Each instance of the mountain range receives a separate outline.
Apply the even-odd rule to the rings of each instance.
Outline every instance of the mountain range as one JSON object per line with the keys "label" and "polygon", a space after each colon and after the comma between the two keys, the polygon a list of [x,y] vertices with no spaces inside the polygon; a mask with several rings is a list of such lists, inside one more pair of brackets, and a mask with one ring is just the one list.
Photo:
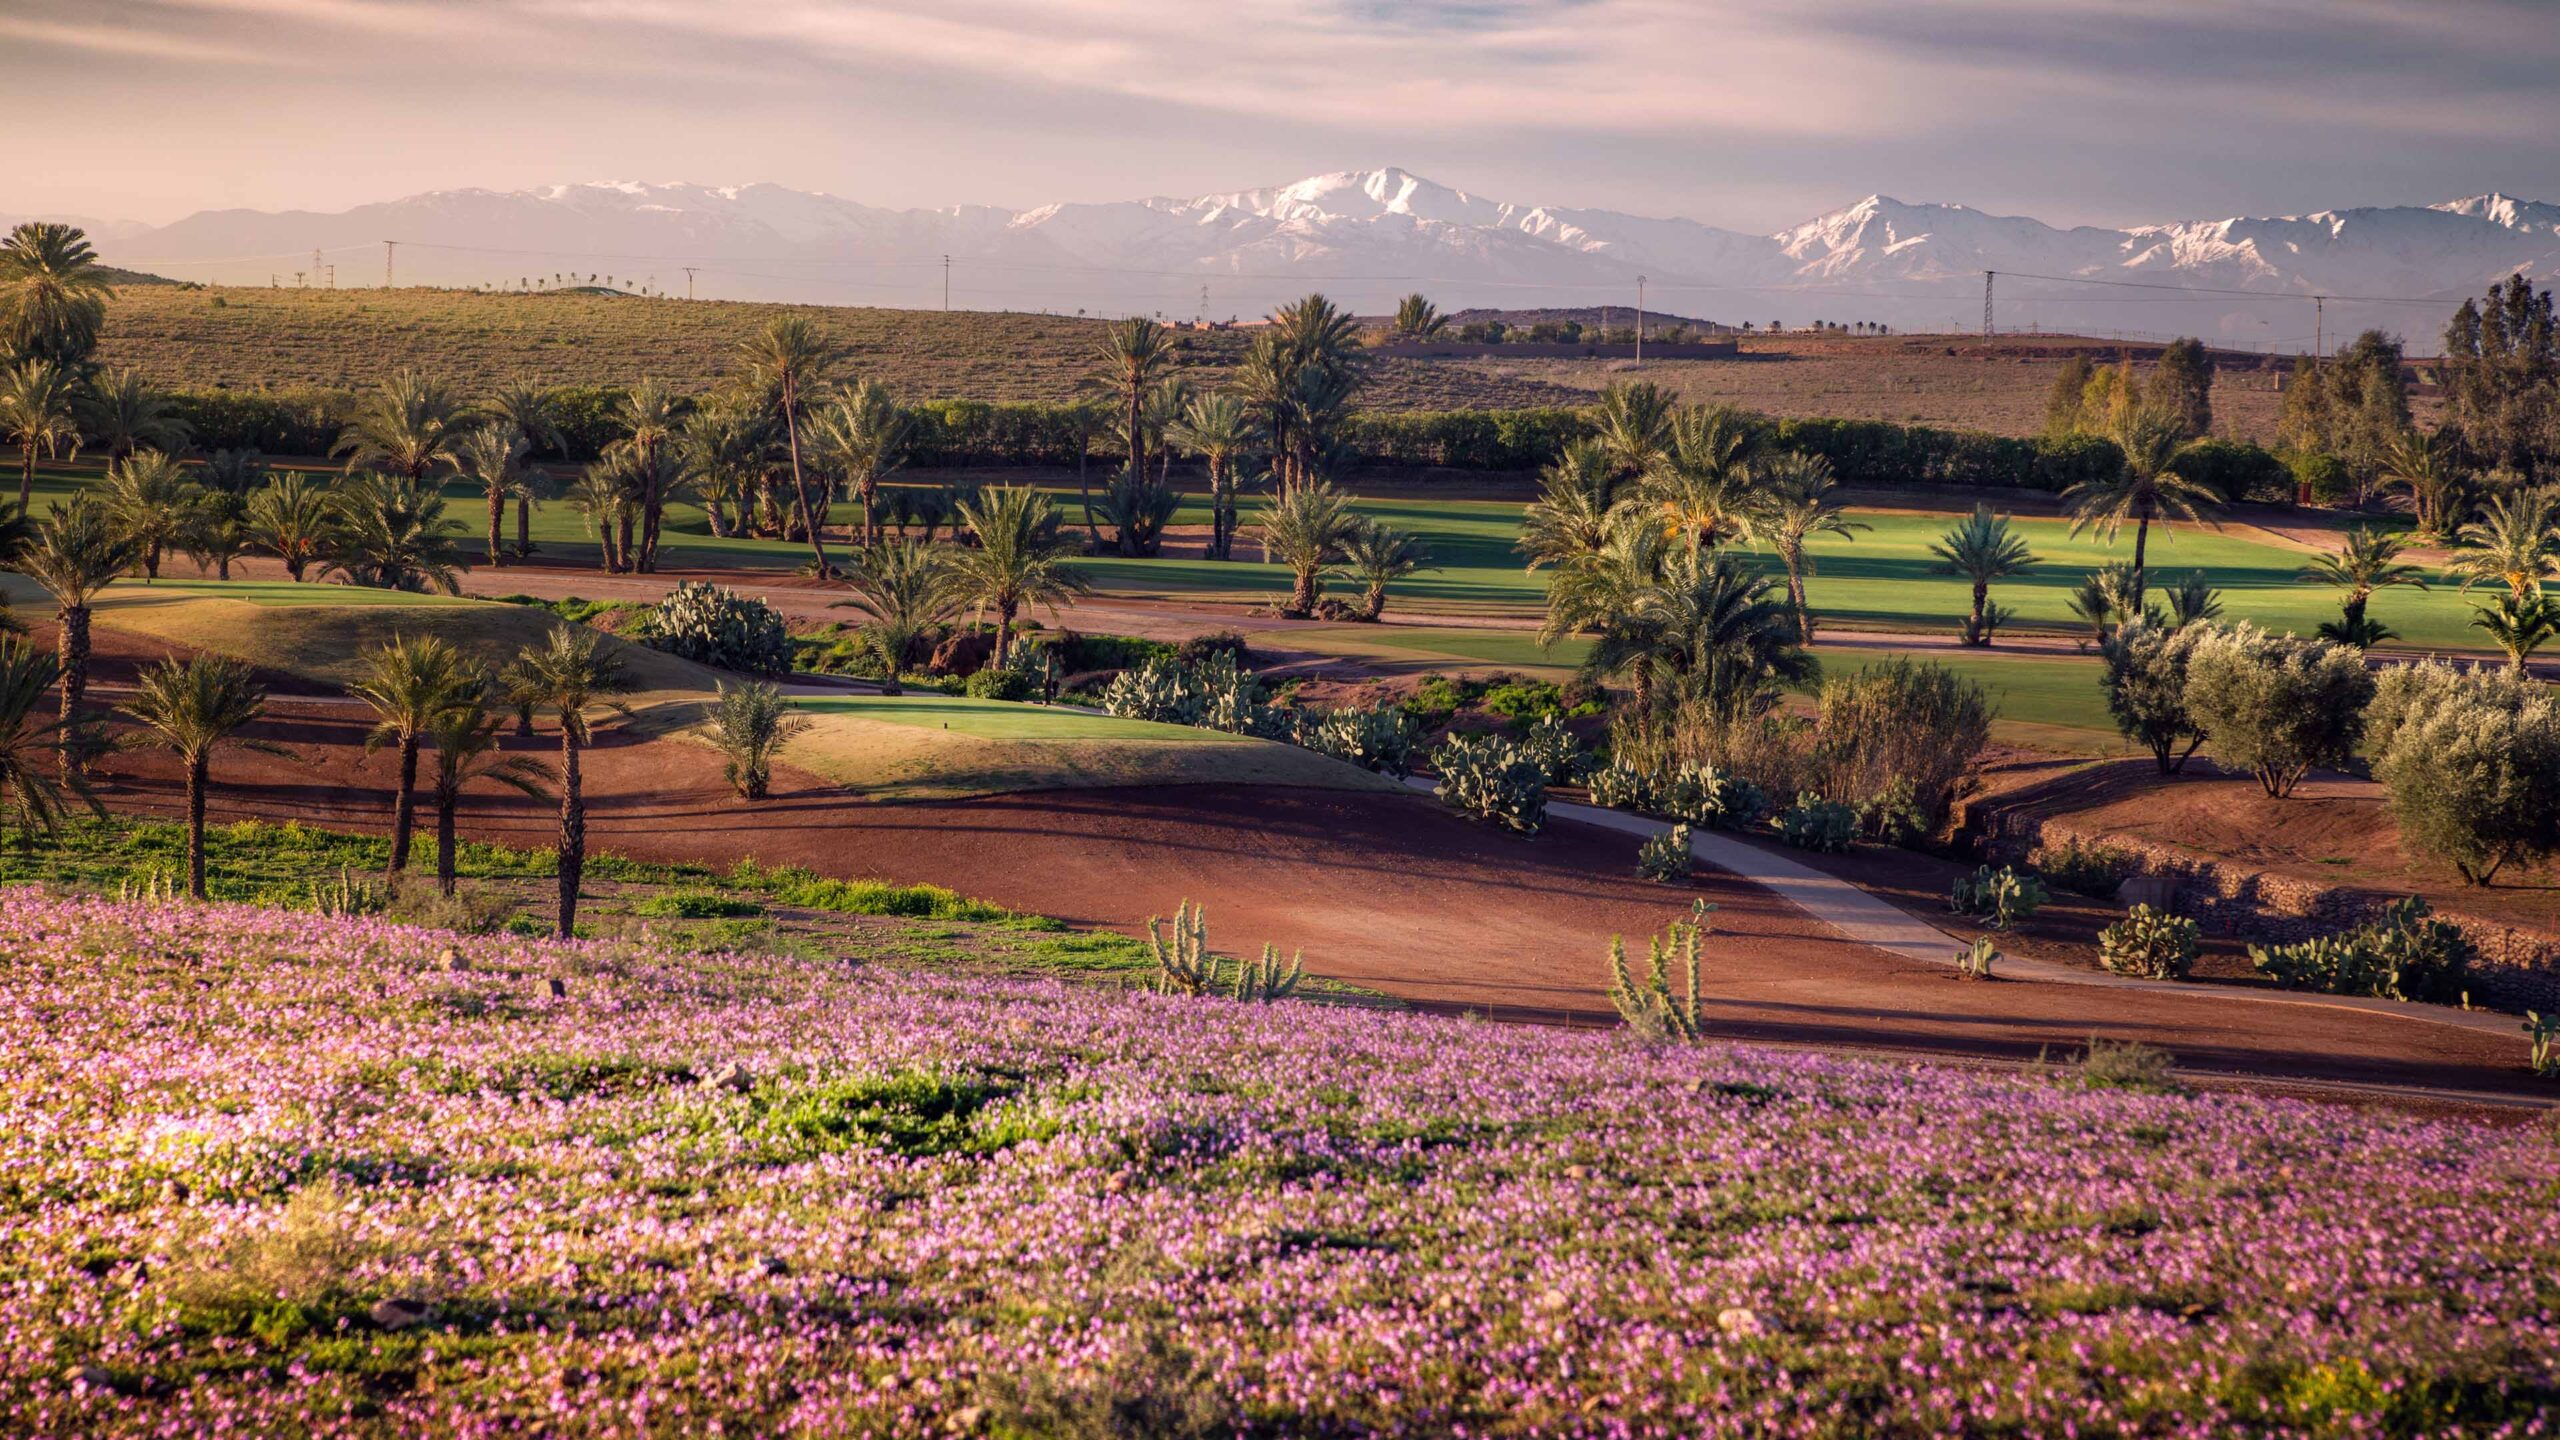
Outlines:
{"label": "mountain range", "polygon": [[2290,351],[2310,348],[2316,323],[2329,345],[2368,325],[2406,335],[2414,352],[2430,351],[2451,307],[2510,272],[2545,278],[2560,270],[2560,206],[2493,193],[2429,205],[2355,208],[2301,215],[2065,229],[1952,204],[1908,203],[1878,194],[1771,236],[1609,211],[1504,203],[1389,168],[1321,175],[1281,187],[1122,202],[898,210],[772,185],[581,183],[514,191],[446,190],[335,212],[204,211],[166,226],[104,229],[99,248],[110,263],[192,279],[251,284],[324,283],[330,265],[340,286],[381,283],[388,240],[397,283],[505,287],[584,283],[706,297],[922,307],[953,307],[1247,318],[1313,288],[1371,314],[1418,289],[1446,308],[1634,304],[1641,275],[1650,306],[1732,322],[1876,321],[1901,330],[1978,330],[1985,271],[1993,271],[2000,329],[2205,336],[2222,343]]}

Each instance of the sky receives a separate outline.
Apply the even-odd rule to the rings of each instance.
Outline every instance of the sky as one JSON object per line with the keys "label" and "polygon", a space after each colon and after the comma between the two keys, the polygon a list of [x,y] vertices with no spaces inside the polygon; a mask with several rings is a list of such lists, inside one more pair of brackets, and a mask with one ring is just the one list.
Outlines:
{"label": "sky", "polygon": [[339,209],[431,189],[614,179],[783,184],[887,206],[1002,205],[1214,192],[1389,164],[1495,199],[1684,216],[1738,229],[1774,231],[1874,192],[2092,225],[2433,201],[2490,190],[2560,200],[2560,0],[932,0],[0,0],[0,212],[165,222],[206,207]]}

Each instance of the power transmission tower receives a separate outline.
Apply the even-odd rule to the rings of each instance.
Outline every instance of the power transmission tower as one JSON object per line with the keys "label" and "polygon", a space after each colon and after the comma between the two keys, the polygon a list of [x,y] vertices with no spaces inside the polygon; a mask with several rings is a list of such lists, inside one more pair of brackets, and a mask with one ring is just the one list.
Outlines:
{"label": "power transmission tower", "polygon": [[1996,272],[1987,269],[1984,273],[1985,283],[1981,334],[1989,338],[1995,334],[1994,311],[1994,281]]}
{"label": "power transmission tower", "polygon": [[950,255],[946,253],[941,256],[943,293],[942,300],[942,309],[947,313],[950,308]]}
{"label": "power transmission tower", "polygon": [[395,287],[396,241],[386,240],[385,269],[384,285],[386,289]]}
{"label": "power transmission tower", "polygon": [[684,267],[684,272],[687,277],[687,297],[689,301],[695,299],[695,277],[696,267]]}
{"label": "power transmission tower", "polygon": [[1647,277],[1640,274],[1637,281],[1638,287],[1638,303],[1636,308],[1635,363],[1640,366],[1643,358],[1644,325],[1645,303],[1645,288]]}
{"label": "power transmission tower", "polygon": [[1206,327],[1206,313],[1209,302],[1209,286],[1204,283],[1201,289],[1198,308],[1194,323]]}
{"label": "power transmission tower", "polygon": [[2325,313],[2325,296],[2315,295],[2315,339],[2314,354],[2317,359],[2325,360],[2325,332],[2324,327]]}

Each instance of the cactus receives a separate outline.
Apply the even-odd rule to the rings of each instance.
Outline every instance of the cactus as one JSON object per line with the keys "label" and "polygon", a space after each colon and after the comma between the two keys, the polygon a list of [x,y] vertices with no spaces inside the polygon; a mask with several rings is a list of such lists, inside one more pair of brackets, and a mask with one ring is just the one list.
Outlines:
{"label": "cactus", "polygon": [[334,881],[313,881],[310,887],[311,907],[321,915],[340,917],[362,916],[380,913],[388,907],[391,897],[387,886],[369,879],[356,876],[350,867],[342,867],[340,876]]}
{"label": "cactus", "polygon": [[1451,735],[1432,756],[1440,778],[1438,792],[1443,801],[1463,813],[1498,823],[1529,837],[1542,829],[1546,807],[1545,771],[1510,742],[1496,736],[1460,735]]}
{"label": "cactus", "polygon": [[764,602],[706,582],[682,581],[653,610],[645,627],[648,645],[704,665],[769,678],[789,673],[792,647],[781,615]]}
{"label": "cactus", "polygon": [[1690,826],[1684,823],[1672,825],[1667,831],[1649,838],[1640,846],[1637,862],[1638,875],[1642,878],[1665,884],[1685,883],[1692,875],[1692,853],[1693,833]]}
{"label": "cactus", "polygon": [[1571,731],[1560,713],[1550,711],[1529,724],[1518,743],[1521,752],[1540,767],[1548,785],[1576,784],[1594,767],[1591,757]]}
{"label": "cactus", "polygon": [[2177,980],[2186,978],[2198,950],[2199,928],[2193,920],[2157,910],[2146,904],[2133,905],[2125,919],[2103,929],[2100,935],[2100,960],[2106,970],[2151,978]]}
{"label": "cactus", "polygon": [[1613,755],[1608,762],[1591,771],[1586,778],[1587,789],[1592,802],[1603,807],[1649,813],[1654,811],[1655,789],[1652,775],[1647,769],[1631,762],[1622,755]]}
{"label": "cactus", "polygon": [[2560,1079],[2560,1016],[2545,1017],[2537,1011],[2528,1011],[2523,1029],[2530,1041],[2529,1065],[2535,1076]]}
{"label": "cactus", "polygon": [[1851,807],[1825,800],[1810,792],[1800,792],[1792,806],[1777,818],[1778,836],[1788,845],[1821,853],[1838,853],[1847,851],[1856,835],[1858,826],[1857,812]]}
{"label": "cactus", "polygon": [[1988,936],[1976,939],[1969,947],[1954,952],[1954,963],[1965,978],[1989,980],[1992,976],[1994,963],[2002,956]]}
{"label": "cactus", "polygon": [[[1664,934],[1649,941],[1646,974],[1640,979],[1631,973],[1622,936],[1612,938],[1609,960],[1609,997],[1624,1021],[1644,1039],[1660,1041],[1694,1041],[1706,1033],[1699,1003],[1700,949],[1716,907],[1700,900],[1694,904],[1687,921],[1674,922]],[[1674,993],[1670,972],[1676,962],[1684,974],[1685,990]]]}
{"label": "cactus", "polygon": [[1265,942],[1259,961],[1240,964],[1233,992],[1237,1000],[1249,1003],[1267,1003],[1286,998],[1294,993],[1304,974],[1302,951],[1294,954],[1284,967],[1276,945]]}
{"label": "cactus", "polygon": [[1951,888],[1950,909],[1959,914],[1980,917],[1994,930],[2005,931],[2034,914],[2050,898],[2040,880],[2032,875],[2023,875],[2008,866],[1995,869],[1987,865],[1956,881]]}
{"label": "cactus", "polygon": [[1186,900],[1177,907],[1171,944],[1166,943],[1162,917],[1150,917],[1147,923],[1149,942],[1156,966],[1154,988],[1162,992],[1197,996],[1211,993],[1215,986],[1219,969],[1217,959],[1208,952],[1205,941],[1205,906],[1196,906]]}
{"label": "cactus", "polygon": [[1308,749],[1400,779],[1408,773],[1415,734],[1412,717],[1396,706],[1303,712],[1296,719],[1296,743]]}
{"label": "cactus", "polygon": [[174,872],[154,867],[119,880],[116,898],[121,902],[160,906],[174,905],[190,897]]}

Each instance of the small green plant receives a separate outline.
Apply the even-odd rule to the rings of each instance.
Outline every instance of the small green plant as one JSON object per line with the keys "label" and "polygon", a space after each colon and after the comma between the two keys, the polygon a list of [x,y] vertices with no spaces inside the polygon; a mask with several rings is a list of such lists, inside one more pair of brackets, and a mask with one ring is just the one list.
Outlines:
{"label": "small green plant", "polygon": [[1205,907],[1185,900],[1178,907],[1168,940],[1163,917],[1150,917],[1147,923],[1148,945],[1156,968],[1151,987],[1163,993],[1203,997],[1224,993],[1244,1003],[1269,1003],[1294,994],[1304,977],[1303,951],[1282,962],[1278,946],[1265,942],[1258,960],[1237,960],[1232,980],[1224,980],[1224,963],[1206,946]]}
{"label": "small green plant", "polygon": [[1654,810],[1655,786],[1651,771],[1634,763],[1622,754],[1614,754],[1606,762],[1591,770],[1585,779],[1588,795],[1594,805],[1649,814]]}
{"label": "small green plant", "polygon": [[735,898],[713,890],[687,889],[649,896],[633,906],[633,913],[654,918],[697,919],[739,918],[761,914],[763,907],[756,902]]}
{"label": "small green plant", "polygon": [[2099,899],[2111,899],[2136,867],[2132,856],[2120,848],[2084,841],[2074,835],[2058,846],[2040,847],[2027,858],[2031,867],[2054,887]]}
{"label": "small green plant", "polygon": [[1878,843],[1896,847],[1911,846],[1926,837],[1930,828],[1928,819],[1919,806],[1915,788],[1908,778],[1896,776],[1883,790],[1856,808],[1860,832]]}
{"label": "small green plant", "polygon": [[2033,874],[2023,875],[2009,867],[1994,868],[1986,865],[1953,883],[1949,907],[1956,913],[1982,918],[1992,930],[2006,931],[2032,916],[2049,898],[2043,885]]}
{"label": "small green plant", "polygon": [[2184,1088],[2174,1078],[2175,1057],[2165,1050],[2137,1042],[2113,1042],[2093,1037],[2088,1043],[2077,1067],[2081,1083],[2093,1089],[2120,1089],[2159,1094],[2181,1094]]}
{"label": "small green plant", "polygon": [[177,904],[186,897],[184,885],[173,872],[155,866],[119,880],[116,895],[119,902],[136,903],[157,907]]}
{"label": "small green plant", "polygon": [[2288,944],[2250,947],[2252,966],[2283,988],[2421,1002],[2450,1002],[2460,995],[2477,947],[2459,926],[2432,918],[2425,900],[2412,896],[2388,907],[2376,922],[2347,931]]}
{"label": "small green plant", "polygon": [[1248,962],[1240,961],[1233,991],[1234,999],[1249,1003],[1267,1003],[1285,998],[1294,993],[1304,975],[1303,952],[1295,952],[1284,966],[1276,945],[1265,941],[1259,960]]}
{"label": "small green plant", "polygon": [[1648,838],[1640,846],[1637,859],[1637,870],[1640,877],[1662,884],[1684,884],[1691,878],[1693,867],[1693,831],[1685,823],[1673,825],[1666,831]]}
{"label": "small green plant", "polygon": [[814,725],[773,682],[753,681],[733,686],[722,682],[707,728],[709,741],[724,757],[724,775],[743,799],[765,799],[769,793],[773,763],[784,749]]}
{"label": "small green plant", "polygon": [[1993,978],[1993,966],[2001,956],[1993,941],[1987,936],[1976,939],[1970,946],[1955,952],[1953,961],[1964,978],[1986,980]]}
{"label": "small green plant", "polygon": [[967,697],[1019,703],[1030,701],[1042,693],[1042,678],[1025,669],[987,667],[974,672],[965,679],[964,692]]}
{"label": "small green plant", "polygon": [[2527,1011],[2523,1030],[2530,1040],[2529,1067],[2537,1077],[2560,1078],[2560,1015],[2546,1017],[2537,1011]]}
{"label": "small green plant", "polygon": [[[1706,1032],[1699,1000],[1701,942],[1710,929],[1709,917],[1717,907],[1700,900],[1694,904],[1687,920],[1673,923],[1664,934],[1650,939],[1645,974],[1639,978],[1631,972],[1622,937],[1613,937],[1608,962],[1609,994],[1612,1004],[1630,1029],[1649,1041],[1695,1041]],[[1675,993],[1671,979],[1675,964],[1683,974],[1684,987]]]}
{"label": "small green plant", "polygon": [[392,894],[389,885],[356,875],[352,867],[342,867],[339,875],[333,880],[318,880],[310,883],[309,894],[311,908],[325,916],[364,916],[382,913],[391,904]]}
{"label": "small green plant", "polygon": [[2190,972],[2198,950],[2200,930],[2193,920],[2162,911],[2146,904],[2136,904],[2124,919],[2106,927],[2100,934],[2100,964],[2109,971],[2155,979],[2184,980]]}
{"label": "small green plant", "polygon": [[1410,715],[1396,706],[1300,712],[1295,719],[1297,744],[1312,751],[1400,779],[1409,773],[1416,732]]}
{"label": "small green plant", "polygon": [[1498,736],[1450,735],[1432,757],[1440,779],[1438,793],[1445,803],[1465,814],[1498,823],[1525,836],[1534,836],[1543,826],[1546,807],[1545,769],[1511,742]]}
{"label": "small green plant", "polygon": [[1567,785],[1579,782],[1592,766],[1592,759],[1559,712],[1549,709],[1528,723],[1518,743],[1522,752],[1541,767],[1549,785]]}
{"label": "small green plant", "polygon": [[1793,805],[1776,818],[1778,838],[1790,846],[1822,853],[1839,853],[1847,851],[1855,839],[1859,828],[1857,813],[1852,807],[1823,799],[1810,792],[1800,792]]}
{"label": "small green plant", "polygon": [[763,601],[703,582],[681,581],[651,613],[645,631],[648,645],[697,663],[762,677],[778,677],[789,672],[793,651],[782,616]]}

